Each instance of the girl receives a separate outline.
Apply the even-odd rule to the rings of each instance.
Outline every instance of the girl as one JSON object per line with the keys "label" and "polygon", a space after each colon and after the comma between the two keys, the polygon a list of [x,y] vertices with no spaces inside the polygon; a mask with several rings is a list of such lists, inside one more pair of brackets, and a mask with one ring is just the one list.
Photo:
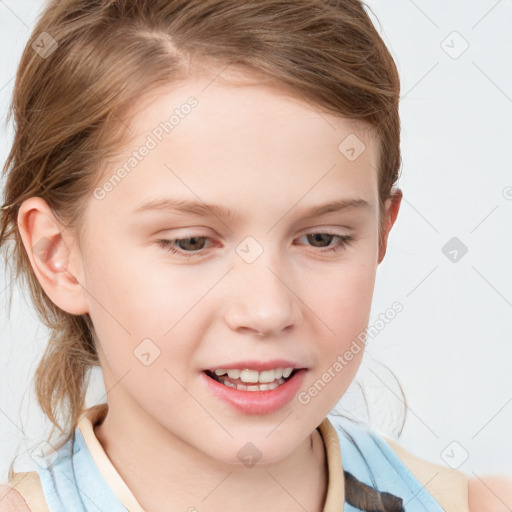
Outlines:
{"label": "girl", "polygon": [[[55,0],[47,5],[33,32],[19,65],[12,108],[16,129],[14,142],[5,166],[6,182],[0,238],[19,275],[26,279],[35,305],[52,334],[36,374],[36,392],[42,409],[62,435],[43,446],[34,472],[11,473],[0,502],[0,510],[109,511],[296,511],[504,510],[505,486],[498,501],[481,506],[477,502],[482,496],[464,473],[419,459],[365,426],[330,413],[354,378],[363,354],[377,266],[384,259],[388,236],[399,211],[402,194],[395,186],[400,165],[399,78],[393,60],[359,0],[320,0],[235,2],[227,0]],[[89,369],[100,366],[108,396],[106,402],[84,409]]]}

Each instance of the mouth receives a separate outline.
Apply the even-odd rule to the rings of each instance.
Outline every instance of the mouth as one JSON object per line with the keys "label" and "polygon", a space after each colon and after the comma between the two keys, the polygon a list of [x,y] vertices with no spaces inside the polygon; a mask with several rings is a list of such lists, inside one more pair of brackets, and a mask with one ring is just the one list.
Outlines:
{"label": "mouth", "polygon": [[268,369],[260,371],[244,369],[205,369],[201,371],[202,380],[208,393],[236,410],[245,414],[255,415],[270,414],[289,404],[297,394],[305,379],[308,369],[302,368],[285,367],[270,369],[270,362],[264,365],[248,364],[247,366],[265,367]]}
{"label": "mouth", "polygon": [[269,370],[260,372],[252,370],[221,369],[213,370],[203,370],[207,377],[228,387],[243,391],[253,392],[264,391],[271,391],[281,386],[293,378],[300,369],[296,368],[279,368],[275,370]]}

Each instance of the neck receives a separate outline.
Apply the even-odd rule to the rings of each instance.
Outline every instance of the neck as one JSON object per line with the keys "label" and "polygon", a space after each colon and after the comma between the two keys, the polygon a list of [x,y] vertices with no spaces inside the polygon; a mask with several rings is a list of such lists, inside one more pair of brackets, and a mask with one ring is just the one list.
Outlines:
{"label": "neck", "polygon": [[[148,415],[120,404],[110,408],[103,422],[94,428],[96,436],[114,466],[144,510],[151,512],[174,510],[199,510],[203,512],[222,510],[226,512],[243,510],[248,512],[265,510],[286,511],[322,511],[327,490],[327,468],[324,447],[320,433],[316,430],[285,458],[273,464],[255,465],[249,468],[243,465],[228,464],[210,457],[156,423]],[[122,417],[116,416],[115,411],[123,411]]]}

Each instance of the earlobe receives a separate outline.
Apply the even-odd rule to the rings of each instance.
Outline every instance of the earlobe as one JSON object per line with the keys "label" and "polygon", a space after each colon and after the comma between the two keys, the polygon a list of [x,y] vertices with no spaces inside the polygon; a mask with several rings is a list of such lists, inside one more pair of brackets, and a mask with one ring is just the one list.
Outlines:
{"label": "earlobe", "polygon": [[403,194],[400,188],[393,188],[392,196],[386,201],[386,207],[385,212],[386,218],[382,235],[382,238],[379,243],[379,253],[378,264],[380,264],[384,258],[386,252],[389,233],[395,222],[399,211]]}
{"label": "earlobe", "polygon": [[89,312],[84,289],[77,278],[71,262],[79,259],[77,255],[71,253],[73,238],[64,234],[64,229],[45,200],[38,197],[31,197],[23,202],[18,213],[18,229],[33,270],[40,284],[52,302],[65,311],[74,314],[83,314]]}

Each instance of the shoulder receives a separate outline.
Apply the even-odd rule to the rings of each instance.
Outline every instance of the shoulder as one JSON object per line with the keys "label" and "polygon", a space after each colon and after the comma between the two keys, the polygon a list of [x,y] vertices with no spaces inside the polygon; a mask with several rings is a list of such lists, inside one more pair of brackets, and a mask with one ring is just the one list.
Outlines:
{"label": "shoulder", "polygon": [[49,511],[43,491],[39,475],[37,471],[30,471],[26,472],[12,472],[7,483],[0,485],[0,512],[49,512]]}
{"label": "shoulder", "polygon": [[488,475],[480,477],[472,477],[468,479],[468,491],[470,512],[509,512],[512,508],[512,476],[498,475]]}
{"label": "shoulder", "polygon": [[[448,509],[458,510],[463,502],[467,502],[467,511],[472,512],[510,512],[512,508],[512,476],[500,475],[488,475],[480,477],[472,477],[461,471],[446,467],[420,458],[409,452],[395,441],[382,436],[402,461],[440,502]],[[450,503],[457,496],[462,500],[458,505]]]}
{"label": "shoulder", "polygon": [[342,456],[345,450],[346,455],[343,467],[349,471],[353,467],[358,478],[363,477],[363,482],[374,487],[376,484],[367,476],[370,470],[376,482],[388,491],[400,496],[407,501],[414,500],[417,506],[422,505],[427,510],[454,512],[470,512],[468,505],[468,487],[467,476],[461,472],[429,461],[416,456],[380,431],[372,429],[369,425],[354,423],[348,420],[336,418],[334,420],[339,427],[343,427],[344,434],[350,436],[350,442],[342,439],[346,436],[340,436]]}
{"label": "shoulder", "polygon": [[372,439],[387,457],[397,459],[411,474],[441,505],[445,511],[486,512],[512,512],[512,475],[499,475],[471,476],[459,470],[451,468],[417,456],[410,452],[400,444],[383,433],[373,430],[364,424],[357,424],[335,415],[328,418],[337,426],[342,426],[344,431],[358,441],[362,440],[361,447],[365,445],[364,440]]}
{"label": "shoulder", "polygon": [[30,510],[24,499],[19,492],[8,485],[4,484],[0,486],[0,512],[30,512]]}
{"label": "shoulder", "polygon": [[382,433],[378,434],[374,433],[375,438],[378,438],[381,447],[386,449],[389,457],[392,453],[406,469],[421,485],[445,511],[472,512],[476,512],[470,509],[468,497],[468,476],[463,472],[418,456],[405,449],[401,444]]}

